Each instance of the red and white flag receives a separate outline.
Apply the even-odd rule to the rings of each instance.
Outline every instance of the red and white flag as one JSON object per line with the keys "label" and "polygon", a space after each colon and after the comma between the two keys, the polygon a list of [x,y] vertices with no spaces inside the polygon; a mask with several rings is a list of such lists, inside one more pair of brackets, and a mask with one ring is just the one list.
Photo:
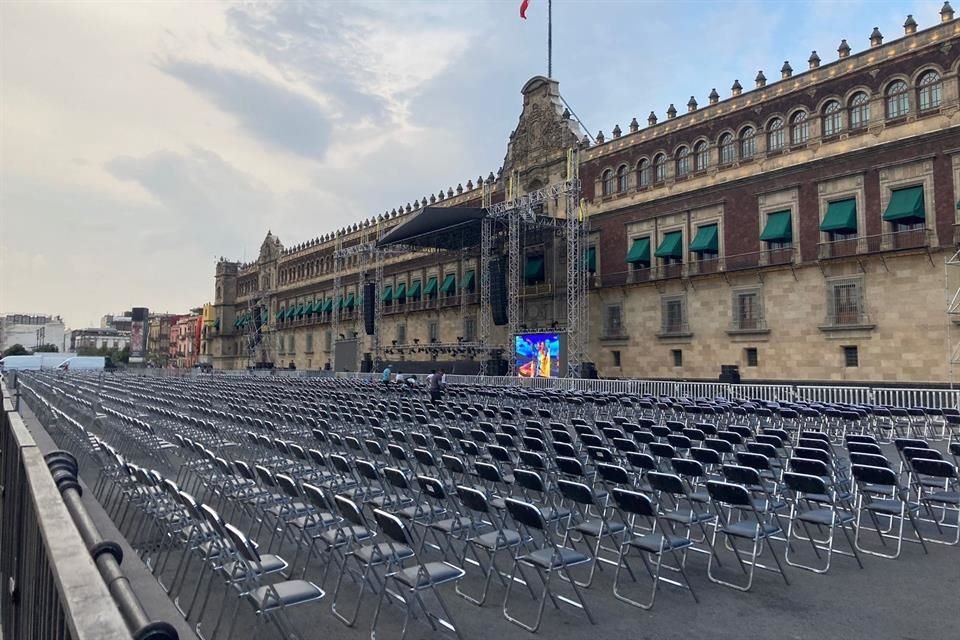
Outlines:
{"label": "red and white flag", "polygon": [[523,19],[527,19],[526,12],[530,4],[530,0],[522,0],[519,10],[520,17]]}

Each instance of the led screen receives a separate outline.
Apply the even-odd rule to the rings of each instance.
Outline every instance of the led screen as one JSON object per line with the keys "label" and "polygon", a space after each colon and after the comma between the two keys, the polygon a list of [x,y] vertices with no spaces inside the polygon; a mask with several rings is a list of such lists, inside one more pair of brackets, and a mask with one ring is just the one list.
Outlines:
{"label": "led screen", "polygon": [[520,334],[515,337],[515,352],[518,377],[539,378],[564,377],[561,368],[561,343],[559,334],[541,333],[534,334]]}

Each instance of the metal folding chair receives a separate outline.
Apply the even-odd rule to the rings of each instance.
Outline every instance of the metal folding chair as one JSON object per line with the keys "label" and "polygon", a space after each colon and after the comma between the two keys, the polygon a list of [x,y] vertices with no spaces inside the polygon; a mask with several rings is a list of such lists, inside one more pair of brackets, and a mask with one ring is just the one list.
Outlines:
{"label": "metal folding chair", "polygon": [[[788,498],[790,508],[785,561],[789,565],[816,573],[825,573],[830,569],[833,553],[854,557],[861,569],[863,566],[852,537],[856,535],[854,527],[855,518],[848,493],[828,485],[822,476],[785,472],[783,478],[789,491]],[[789,543],[792,539],[807,540],[817,558],[822,559],[821,550],[826,552],[825,564],[821,566],[805,564],[794,559],[796,552]],[[835,549],[835,533],[837,529],[841,531],[852,551],[845,552]],[[809,526],[827,530],[827,539],[818,539],[813,536]],[[806,538],[796,535],[797,524],[805,530]]]}
{"label": "metal folding chair", "polygon": [[[858,488],[856,504],[857,517],[855,543],[861,552],[890,559],[899,558],[904,540],[918,542],[923,546],[924,552],[928,553],[915,513],[920,509],[920,502],[910,502],[910,490],[901,486],[896,473],[890,468],[854,464],[851,470]],[[868,514],[874,525],[872,529],[878,536],[882,545],[886,548],[888,539],[896,539],[896,549],[892,554],[866,548],[861,545],[863,531],[871,529],[863,524],[862,519],[864,513]],[[904,537],[904,526],[908,520],[916,536],[916,541]],[[886,530],[881,526],[880,517],[890,519],[890,525]]]}

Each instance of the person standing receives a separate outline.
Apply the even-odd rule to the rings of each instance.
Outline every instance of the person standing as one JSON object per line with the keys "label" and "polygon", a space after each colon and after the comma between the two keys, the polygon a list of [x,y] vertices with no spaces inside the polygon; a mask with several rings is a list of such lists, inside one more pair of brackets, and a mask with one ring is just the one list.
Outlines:
{"label": "person standing", "polygon": [[388,364],[384,369],[382,373],[381,382],[384,387],[388,386],[390,381],[391,374],[391,370]]}
{"label": "person standing", "polygon": [[441,375],[434,370],[428,378],[428,388],[432,402],[436,405],[441,397]]}

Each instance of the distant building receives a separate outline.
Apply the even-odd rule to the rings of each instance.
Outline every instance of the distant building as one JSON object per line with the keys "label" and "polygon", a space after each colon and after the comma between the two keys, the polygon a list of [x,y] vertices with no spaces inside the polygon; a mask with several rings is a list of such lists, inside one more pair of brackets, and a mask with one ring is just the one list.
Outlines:
{"label": "distant building", "polygon": [[121,314],[109,314],[102,316],[100,323],[100,328],[108,329],[112,329],[129,332],[131,330],[132,318],[132,311],[126,311]]}
{"label": "distant building", "polygon": [[84,329],[77,329],[70,332],[70,350],[75,351],[82,348],[105,349],[113,349],[122,350],[130,345],[130,332],[117,330],[112,328],[86,328]]}
{"label": "distant building", "polygon": [[41,314],[7,314],[0,317],[0,350],[4,350],[16,344],[20,344],[27,349],[32,349],[47,344],[53,344],[61,351],[66,351],[65,336],[65,327],[61,317]]}
{"label": "distant building", "polygon": [[[168,366],[171,362],[171,343],[176,344],[176,336],[174,329],[182,315],[165,313],[161,314],[150,314],[147,349],[148,360],[158,366]],[[175,348],[172,353],[176,354]]]}
{"label": "distant building", "polygon": [[171,352],[172,364],[179,368],[189,368],[198,362],[201,346],[203,314],[203,308],[194,308],[189,315],[183,316],[174,324],[171,336]]}

